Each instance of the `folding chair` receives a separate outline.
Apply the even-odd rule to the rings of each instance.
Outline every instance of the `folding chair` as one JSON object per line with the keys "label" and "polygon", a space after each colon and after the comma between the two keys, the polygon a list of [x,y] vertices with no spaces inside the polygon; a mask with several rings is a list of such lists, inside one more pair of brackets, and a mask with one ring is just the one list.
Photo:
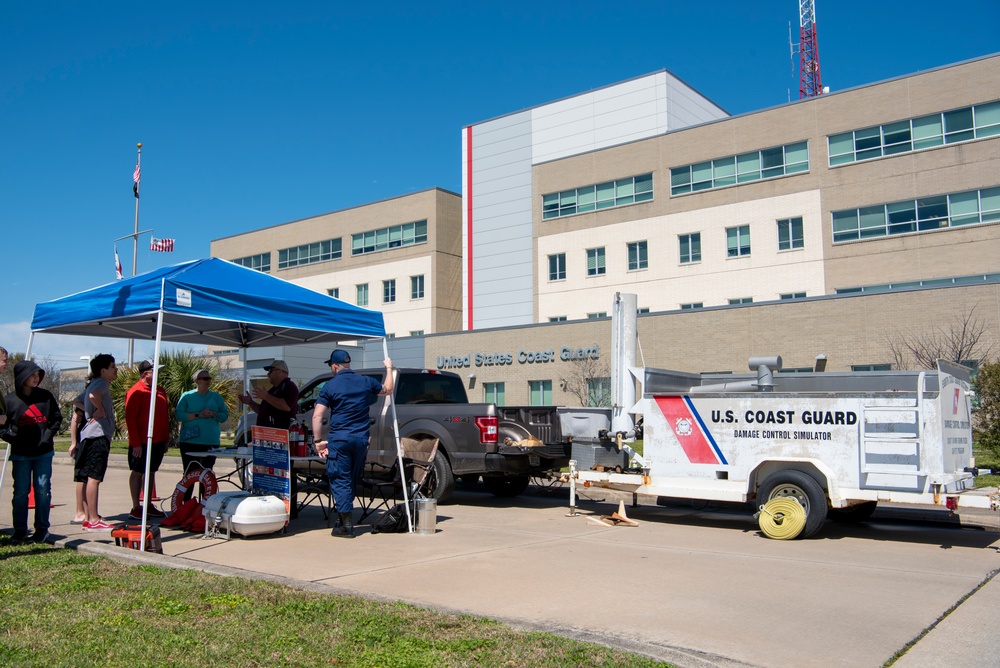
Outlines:
{"label": "folding chair", "polygon": [[305,467],[294,465],[292,473],[295,477],[297,488],[297,500],[296,515],[308,505],[314,501],[318,502],[324,518],[329,526],[333,511],[333,501],[325,466],[317,462],[307,461]]}
{"label": "folding chair", "polygon": [[[415,499],[425,496],[435,483],[434,469],[433,465],[439,444],[439,439],[418,439],[402,438],[401,442],[403,463],[407,485],[407,496],[411,506],[411,516],[415,516]],[[382,509],[388,510],[394,501],[402,497],[402,483],[397,458],[391,467],[374,462],[368,463],[361,479],[361,490],[357,497],[362,510],[358,523],[362,522],[376,511]]]}

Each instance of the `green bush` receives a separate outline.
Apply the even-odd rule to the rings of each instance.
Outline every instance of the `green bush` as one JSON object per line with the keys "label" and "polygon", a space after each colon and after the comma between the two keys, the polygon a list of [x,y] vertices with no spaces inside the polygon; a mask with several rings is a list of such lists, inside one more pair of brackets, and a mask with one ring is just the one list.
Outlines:
{"label": "green bush", "polygon": [[979,367],[974,383],[977,407],[973,413],[974,439],[977,447],[992,452],[995,457],[1000,457],[1000,362],[985,362]]}

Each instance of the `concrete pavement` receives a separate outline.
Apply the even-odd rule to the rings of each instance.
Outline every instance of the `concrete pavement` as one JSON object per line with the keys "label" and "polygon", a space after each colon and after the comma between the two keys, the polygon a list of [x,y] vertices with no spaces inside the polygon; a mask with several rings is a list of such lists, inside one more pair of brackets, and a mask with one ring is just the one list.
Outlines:
{"label": "concrete pavement", "polygon": [[[596,526],[582,516],[567,517],[565,490],[501,501],[483,492],[458,492],[456,504],[438,507],[438,531],[432,536],[363,533],[353,540],[333,539],[317,506],[305,508],[286,533],[226,541],[163,529],[164,557],[115,547],[108,534],[88,533],[69,523],[73,513],[72,474],[67,458],[56,456],[52,529],[58,544],[117,557],[225,574],[264,578],[311,590],[406,601],[425,607],[491,617],[520,626],[615,646],[673,662],[679,666],[880,666],[919,637],[897,666],[981,664],[1000,654],[1000,640],[994,630],[1000,622],[1000,585],[991,577],[1000,566],[1000,521],[994,513],[964,513],[956,520],[943,511],[931,511],[945,521],[930,527],[904,520],[929,516],[924,510],[881,508],[872,522],[852,526],[829,523],[816,539],[785,542],[763,538],[749,514],[711,507],[628,507],[629,516],[639,521],[639,528]],[[130,506],[124,456],[116,457],[102,486],[101,511],[109,521],[124,521]],[[589,489],[580,504],[582,513],[606,514],[617,508],[617,496]],[[180,475],[179,459],[168,457],[158,477],[160,495],[166,496]],[[0,500],[1,526],[9,526],[10,476],[6,478]]]}

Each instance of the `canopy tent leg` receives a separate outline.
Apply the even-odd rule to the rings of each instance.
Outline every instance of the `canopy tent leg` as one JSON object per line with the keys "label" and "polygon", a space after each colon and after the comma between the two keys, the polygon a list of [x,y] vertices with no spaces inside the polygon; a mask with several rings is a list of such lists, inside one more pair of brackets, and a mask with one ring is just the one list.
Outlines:
{"label": "canopy tent leg", "polygon": [[144,552],[146,545],[146,529],[148,522],[148,510],[150,502],[150,474],[152,450],[152,440],[154,431],[155,409],[157,393],[163,317],[164,313],[161,309],[157,314],[157,327],[153,358],[153,373],[146,442],[145,472],[143,481],[142,514],[139,552]]}
{"label": "canopy tent leg", "polygon": [[[393,396],[393,392],[387,395],[392,414],[394,435],[396,444],[398,468],[402,482],[403,494],[403,500],[407,518],[408,529],[408,533],[413,533],[413,524],[408,496],[410,491],[407,488],[398,423],[396,408]],[[389,357],[386,338],[383,337],[382,341],[384,356],[387,360]],[[391,374],[391,369],[386,371]]]}

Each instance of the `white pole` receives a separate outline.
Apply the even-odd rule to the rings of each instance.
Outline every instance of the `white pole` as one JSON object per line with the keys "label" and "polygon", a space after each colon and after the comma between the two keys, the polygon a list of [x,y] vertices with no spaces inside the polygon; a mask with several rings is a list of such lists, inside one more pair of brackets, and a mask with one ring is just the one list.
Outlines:
{"label": "white pole", "polygon": [[[140,179],[135,181],[135,210],[134,225],[133,244],[132,271],[132,277],[136,276],[137,270],[137,262],[138,240],[139,232],[138,228]],[[130,338],[128,345],[128,364],[131,366],[134,360],[134,339]],[[136,173],[140,170],[142,143],[137,143],[137,158]]]}
{"label": "white pole", "polygon": [[33,341],[34,331],[29,332],[29,339],[26,350],[24,360],[31,360],[31,352]]}
{"label": "white pole", "polygon": [[145,474],[143,484],[143,493],[141,529],[140,538],[140,552],[145,551],[145,544],[146,528],[148,520],[148,507],[151,502],[150,495],[150,478],[152,439],[154,426],[159,364],[162,329],[162,324],[164,313],[162,309],[163,291],[165,289],[164,280],[161,280],[161,308],[157,315],[157,330],[153,358],[153,373],[146,443]]}
{"label": "white pole", "polygon": [[[408,533],[413,533],[413,525],[408,498],[409,490],[408,492],[405,476],[405,470],[403,460],[401,444],[399,433],[398,420],[393,395],[395,393],[391,393],[387,396],[392,414],[394,432],[397,454],[397,460],[401,479],[403,483],[403,499],[406,512],[408,528]],[[382,338],[384,357],[388,359],[389,357],[386,339]],[[392,373],[388,369],[386,373]]]}

